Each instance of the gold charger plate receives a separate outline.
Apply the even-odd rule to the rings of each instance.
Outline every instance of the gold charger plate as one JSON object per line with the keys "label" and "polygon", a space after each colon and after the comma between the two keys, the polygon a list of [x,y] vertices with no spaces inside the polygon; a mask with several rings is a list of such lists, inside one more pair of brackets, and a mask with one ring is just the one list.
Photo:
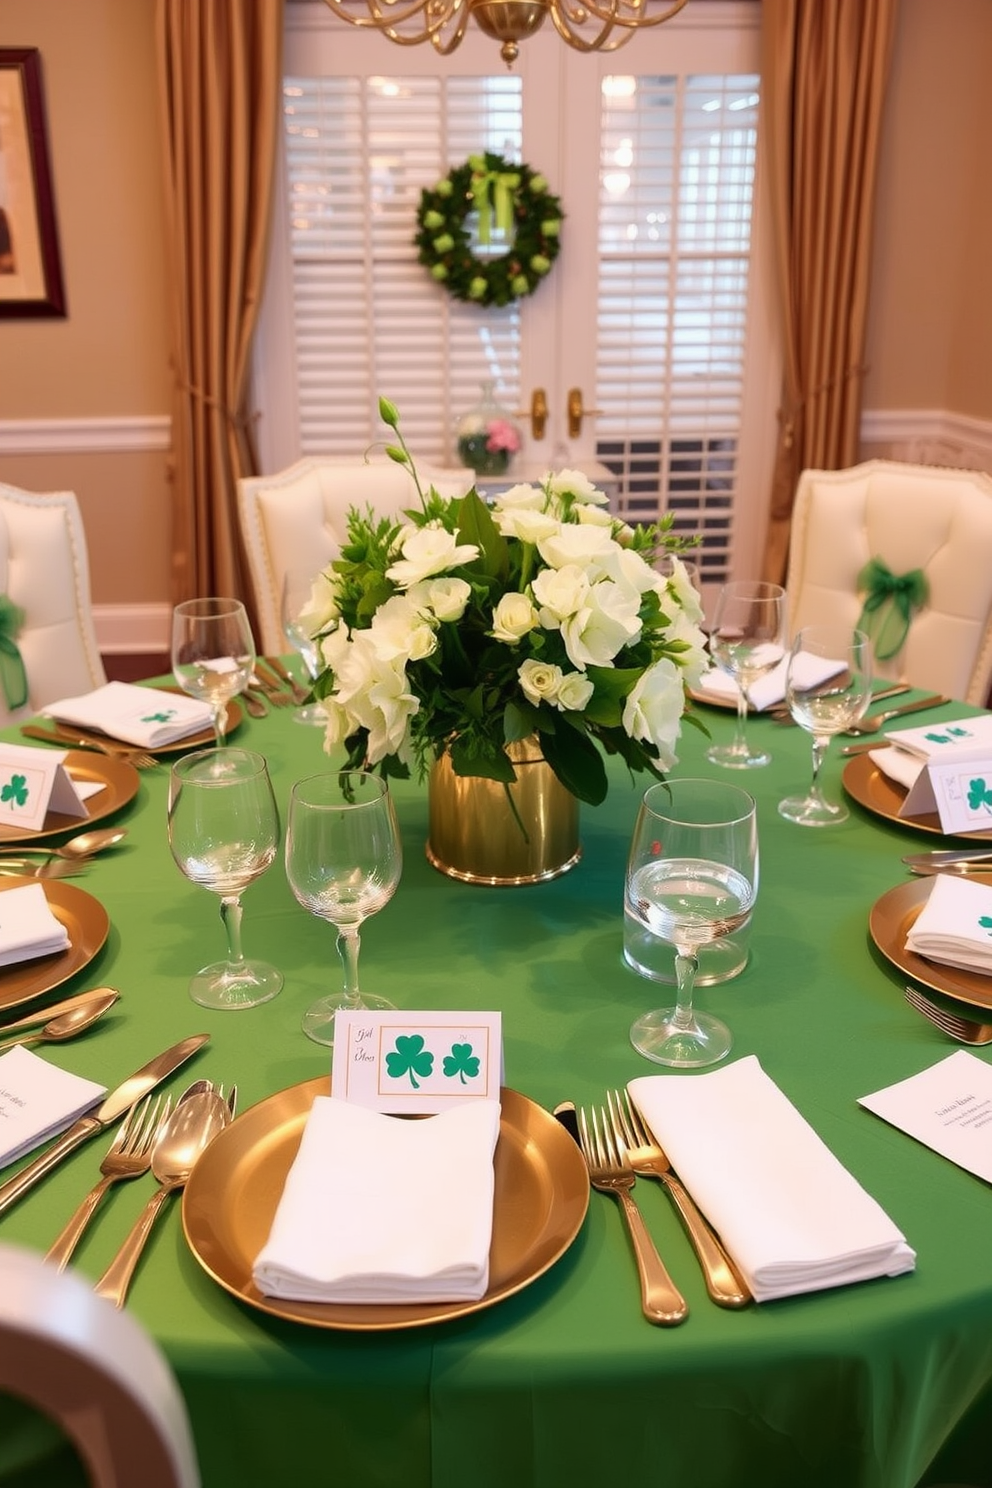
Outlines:
{"label": "gold charger plate", "polygon": [[32,831],[0,824],[0,844],[38,841],[65,833],[77,833],[86,830],[115,812],[134,798],[139,788],[139,773],[129,762],[102,755],[94,751],[68,749],[66,753],[65,766],[71,778],[81,784],[99,783],[105,788],[83,803],[88,815],[83,818],[49,811],[42,830]]}
{"label": "gold charger plate", "polygon": [[289,1168],[294,1160],[311,1105],[316,1096],[329,1094],[329,1078],[321,1077],[288,1088],[254,1105],[215,1138],[196,1165],[182,1199],[182,1221],[187,1244],[208,1275],[242,1302],[277,1317],[328,1329],[359,1330],[401,1329],[447,1320],[486,1308],[528,1285],[559,1259],[578,1233],[588,1207],[589,1183],[584,1161],[573,1139],[547,1111],[517,1091],[502,1089],[500,1131],[494,1160],[495,1188],[489,1287],[483,1298],[472,1302],[396,1304],[306,1303],[264,1296],[252,1282],[252,1265],[267,1239]]}
{"label": "gold charger plate", "polygon": [[898,814],[907,794],[905,788],[885,775],[868,753],[849,757],[842,774],[842,785],[849,796],[868,811],[898,825],[943,836],[969,841],[992,840],[992,830],[944,835],[937,812],[902,817]]}
{"label": "gold charger plate", "polygon": [[[920,984],[954,999],[985,1009],[992,1008],[992,976],[936,963],[918,955],[906,947],[906,937],[926,903],[937,877],[933,875],[911,879],[886,892],[870,910],[869,930],[876,947],[893,965]],[[969,873],[968,879],[992,885],[992,874]]]}
{"label": "gold charger plate", "polygon": [[90,963],[102,947],[109,932],[109,918],[102,904],[86,892],[62,880],[11,876],[0,880],[0,893],[32,883],[42,883],[51,912],[67,928],[70,944],[65,951],[0,969],[0,1010],[14,1008],[59,986]]}

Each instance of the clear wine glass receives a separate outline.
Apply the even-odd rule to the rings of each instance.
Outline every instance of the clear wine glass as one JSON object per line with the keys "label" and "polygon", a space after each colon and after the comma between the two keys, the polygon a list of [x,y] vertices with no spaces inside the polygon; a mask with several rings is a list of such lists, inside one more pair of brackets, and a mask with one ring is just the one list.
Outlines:
{"label": "clear wine glass", "polygon": [[786,699],[794,720],[812,736],[812,778],[808,794],[784,798],[777,807],[782,816],[805,827],[831,825],[846,820],[850,814],[844,804],[826,800],[819,783],[822,763],[832,737],[862,719],[871,697],[872,656],[870,639],[864,632],[841,625],[819,625],[802,628],[795,637],[787,669]]}
{"label": "clear wine glass", "polygon": [[343,770],[318,774],[296,783],[291,793],[285,850],[287,877],[296,899],[304,908],[337,926],[337,944],[344,970],[343,990],[320,998],[305,1013],[302,1026],[308,1037],[322,1044],[332,1045],[336,1009],[390,1009],[395,1005],[380,996],[360,993],[358,975],[361,924],[391,900],[401,877],[402,849],[392,797],[383,778],[365,771]]}
{"label": "clear wine glass", "polygon": [[192,1000],[208,1008],[241,1010],[274,998],[283,987],[283,974],[267,962],[245,959],[241,947],[242,892],[268,869],[277,854],[279,839],[278,813],[265,758],[247,749],[227,747],[197,751],[176,761],[171,769],[168,810],[168,833],[171,852],[179,868],[190,881],[221,895],[221,915],[228,936],[227,959],[202,967],[188,984]]}
{"label": "clear wine glass", "polygon": [[711,746],[706,756],[711,762],[730,768],[753,768],[770,764],[771,753],[750,747],[746,735],[746,716],[751,703],[750,690],[754,683],[781,662],[786,654],[785,631],[785,591],[781,586],[763,581],[735,581],[722,586],[715,607],[709,645],[713,661],[734,679],[738,686],[737,719],[732,743]]}
{"label": "clear wine glass", "polygon": [[210,705],[212,711],[216,745],[223,746],[228,702],[248,685],[255,666],[256,652],[249,619],[244,605],[238,600],[220,597],[187,600],[173,610],[171,658],[173,675],[184,692]]}
{"label": "clear wine glass", "polygon": [[[291,568],[286,571],[281,591],[281,622],[287,641],[300,655],[305,669],[307,682],[311,684],[321,668],[318,643],[298,617],[311,596],[315,574],[308,569]],[[295,710],[293,715],[294,721],[305,725],[326,726],[328,714],[316,703],[309,703]]]}
{"label": "clear wine glass", "polygon": [[676,1005],[647,1013],[635,1021],[629,1033],[635,1049],[657,1063],[683,1068],[707,1066],[725,1057],[732,1045],[732,1034],[723,1022],[693,1008],[698,949],[740,929],[753,907],[758,890],[759,862],[755,801],[745,790],[721,781],[686,778],[655,784],[645,793],[635,826],[626,873],[625,910],[645,931],[675,948]]}

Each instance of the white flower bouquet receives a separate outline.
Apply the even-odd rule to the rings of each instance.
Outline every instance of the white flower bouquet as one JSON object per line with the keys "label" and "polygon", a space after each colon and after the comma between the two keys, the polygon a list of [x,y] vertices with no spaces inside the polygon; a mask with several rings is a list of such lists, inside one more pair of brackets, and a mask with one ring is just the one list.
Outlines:
{"label": "white flower bouquet", "polygon": [[[342,553],[318,579],[301,620],[319,640],[323,665],[313,689],[327,713],[326,750],[344,745],[349,765],[405,776],[414,764],[422,776],[445,750],[456,773],[512,783],[516,775],[505,746],[535,734],[556,777],[580,800],[597,805],[608,792],[603,750],[658,778],[676,762],[675,748],[686,712],[686,696],[708,665],[699,598],[676,554],[685,544],[670,532],[671,520],[632,529],[605,511],[606,498],[580,471],[560,470],[537,485],[516,485],[487,506],[474,489],[452,500],[422,490],[393,405],[381,398],[380,415],[399,441],[387,453],[413,473],[421,505],[396,522],[351,510]],[[652,564],[662,551],[674,554],[671,576],[662,576]]]}

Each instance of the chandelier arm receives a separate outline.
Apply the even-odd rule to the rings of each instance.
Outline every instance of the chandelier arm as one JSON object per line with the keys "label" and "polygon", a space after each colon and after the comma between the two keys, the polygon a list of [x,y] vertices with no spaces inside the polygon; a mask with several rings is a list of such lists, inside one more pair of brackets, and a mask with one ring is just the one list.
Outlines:
{"label": "chandelier arm", "polygon": [[580,33],[573,29],[574,24],[560,8],[559,4],[554,0],[549,9],[552,22],[559,35],[572,48],[584,53],[602,50],[613,27],[612,20],[607,20],[595,38],[591,40],[582,37]]}
{"label": "chandelier arm", "polygon": [[369,13],[365,15],[354,15],[343,0],[324,0],[333,13],[353,26],[378,30],[390,40],[402,45],[417,45],[430,38],[446,23],[456,8],[462,4],[464,0],[457,0],[450,12],[442,13],[436,21],[423,16],[421,32],[409,36],[400,34],[396,28],[416,18],[431,7],[433,0],[413,0],[402,10],[395,12],[391,4],[388,14],[378,0],[364,0]]}
{"label": "chandelier arm", "polygon": [[471,13],[467,0],[457,0],[443,20],[447,23],[453,16],[457,16],[456,28],[447,39],[442,38],[439,26],[433,30],[430,37],[432,45],[439,55],[446,56],[453,52],[460,44],[465,35]]}
{"label": "chandelier arm", "polygon": [[[629,32],[648,28],[665,23],[685,7],[689,0],[676,0],[662,13],[650,16],[644,13],[645,8],[642,0],[617,0],[616,4],[601,5],[595,0],[584,0],[583,8],[592,16],[598,20],[625,28]],[[620,6],[625,4],[627,9],[638,13],[626,17],[621,11]]]}

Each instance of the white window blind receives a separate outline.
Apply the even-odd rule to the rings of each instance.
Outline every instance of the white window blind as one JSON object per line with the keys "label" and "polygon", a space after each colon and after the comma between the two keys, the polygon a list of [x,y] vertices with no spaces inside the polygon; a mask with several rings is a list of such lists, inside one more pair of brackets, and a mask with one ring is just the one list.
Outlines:
{"label": "white window blind", "polygon": [[383,393],[401,408],[405,436],[421,458],[452,464],[452,425],[468,390],[492,380],[498,397],[515,407],[519,396],[520,330],[517,306],[482,311],[440,292],[417,261],[413,239],[421,191],[470,154],[486,148],[514,161],[521,159],[522,95],[518,77],[291,77],[284,79],[284,111],[301,454],[348,454],[383,437],[376,402]]}
{"label": "white window blind", "polygon": [[618,510],[630,521],[648,520],[673,509],[677,531],[702,534],[701,560],[705,579],[722,579],[729,568],[742,404],[758,86],[755,75],[734,76],[608,77],[603,83],[600,177],[597,391],[597,454],[619,478]]}

